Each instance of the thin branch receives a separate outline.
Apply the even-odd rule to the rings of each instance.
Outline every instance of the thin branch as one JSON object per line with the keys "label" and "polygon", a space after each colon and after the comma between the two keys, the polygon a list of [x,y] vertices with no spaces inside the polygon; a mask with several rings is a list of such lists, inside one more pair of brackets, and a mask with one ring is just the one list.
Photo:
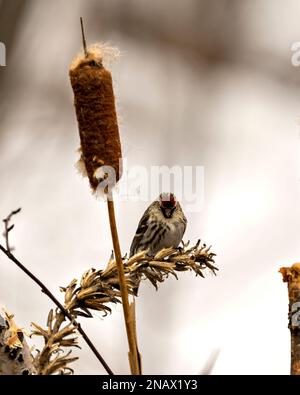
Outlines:
{"label": "thin branch", "polygon": [[21,211],[21,208],[18,209],[13,211],[3,220],[5,228],[3,235],[5,238],[6,246],[6,250],[10,252],[14,249],[11,246],[10,248],[9,239],[9,232],[14,228],[14,224],[12,225],[10,225],[10,221],[13,216],[17,214]]}
{"label": "thin branch", "polygon": [[11,249],[9,245],[9,231],[12,229],[9,224],[12,216],[21,211],[19,210],[14,211],[4,220],[5,226],[5,237],[7,249],[0,244],[0,250],[13,262],[26,274],[41,288],[42,292],[48,296],[53,302],[72,323],[76,327],[78,331],[86,342],[96,357],[103,366],[109,375],[113,375],[114,374],[104,359],[98,351],[90,339],[81,326],[64,307],[55,297],[45,285],[31,272],[12,254]]}

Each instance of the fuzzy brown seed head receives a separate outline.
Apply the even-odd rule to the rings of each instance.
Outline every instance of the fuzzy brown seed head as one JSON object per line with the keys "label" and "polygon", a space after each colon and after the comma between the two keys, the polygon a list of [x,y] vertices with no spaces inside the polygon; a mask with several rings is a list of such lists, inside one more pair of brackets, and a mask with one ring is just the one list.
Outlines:
{"label": "fuzzy brown seed head", "polygon": [[[103,67],[101,51],[88,51],[88,56],[77,57],[73,62],[70,69],[70,78],[75,100],[75,105],[81,144],[81,161],[84,163],[91,187],[95,191],[101,181],[105,178],[106,170],[104,170],[104,175],[99,177],[99,170],[104,166],[108,166],[114,170],[115,177],[110,178],[108,182],[111,187],[121,178],[121,166],[120,166],[122,154],[115,105],[115,101],[112,82],[112,78],[110,72]],[[112,173],[108,173],[110,177]]]}

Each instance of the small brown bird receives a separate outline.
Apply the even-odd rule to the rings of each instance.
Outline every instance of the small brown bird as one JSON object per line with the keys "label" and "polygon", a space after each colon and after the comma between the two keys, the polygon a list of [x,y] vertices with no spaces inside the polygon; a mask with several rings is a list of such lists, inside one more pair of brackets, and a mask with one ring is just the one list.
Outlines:
{"label": "small brown bird", "polygon": [[179,245],[185,232],[187,221],[179,203],[173,193],[162,193],[157,200],[156,200],[147,208],[140,221],[130,249],[130,257],[140,251],[148,250],[148,255],[153,256],[159,251],[164,248],[172,247],[177,248]]}

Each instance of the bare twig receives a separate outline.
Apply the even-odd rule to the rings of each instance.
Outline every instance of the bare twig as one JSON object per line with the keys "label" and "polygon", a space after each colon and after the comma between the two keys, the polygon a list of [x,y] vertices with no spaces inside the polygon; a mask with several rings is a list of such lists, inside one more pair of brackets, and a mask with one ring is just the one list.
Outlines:
{"label": "bare twig", "polygon": [[61,311],[70,321],[74,325],[96,357],[105,369],[108,374],[113,375],[112,371],[104,359],[98,351],[88,336],[77,321],[74,320],[74,318],[55,297],[45,285],[32,273],[13,255],[9,246],[9,231],[10,227],[9,223],[13,215],[19,212],[21,210],[19,209],[14,211],[4,220],[5,226],[5,233],[6,245],[8,248],[3,247],[0,243],[0,250],[26,274],[41,288],[42,292],[46,294]]}
{"label": "bare twig", "polygon": [[14,228],[14,224],[10,225],[10,221],[13,216],[17,214],[21,211],[21,208],[18,209],[13,211],[3,220],[5,228],[3,235],[5,238],[6,246],[6,250],[10,252],[14,249],[11,246],[10,248],[9,239],[9,232]]}

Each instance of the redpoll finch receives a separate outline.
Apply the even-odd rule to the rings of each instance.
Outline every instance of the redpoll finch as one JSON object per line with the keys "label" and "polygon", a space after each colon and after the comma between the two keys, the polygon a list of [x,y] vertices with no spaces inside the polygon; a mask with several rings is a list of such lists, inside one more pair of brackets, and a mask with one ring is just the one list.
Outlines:
{"label": "redpoll finch", "polygon": [[157,200],[156,200],[147,208],[140,221],[130,249],[130,257],[140,251],[148,250],[148,255],[153,256],[159,251],[164,248],[172,247],[177,248],[179,245],[185,232],[187,221],[179,203],[173,193],[162,193]]}

